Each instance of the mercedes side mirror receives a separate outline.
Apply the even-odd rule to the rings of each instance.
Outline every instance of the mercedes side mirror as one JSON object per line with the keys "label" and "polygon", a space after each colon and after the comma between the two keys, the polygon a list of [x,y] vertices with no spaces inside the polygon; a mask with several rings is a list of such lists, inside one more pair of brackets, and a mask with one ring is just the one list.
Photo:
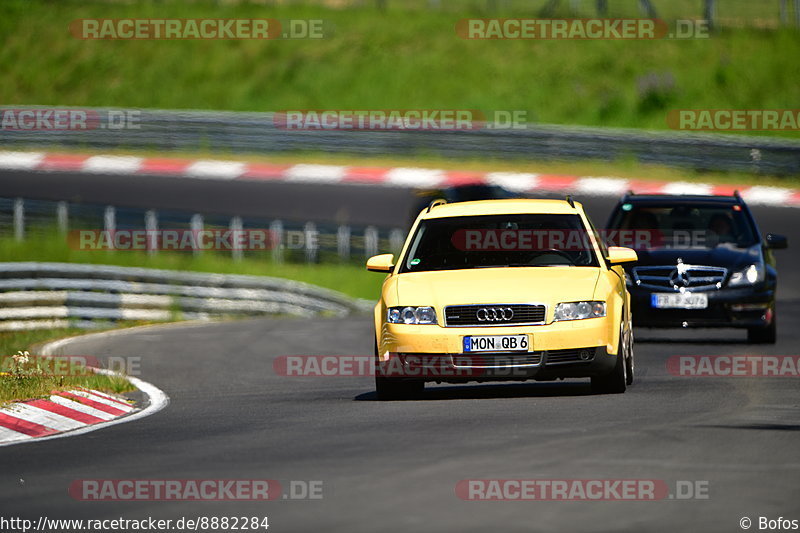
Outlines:
{"label": "mercedes side mirror", "polygon": [[786,236],[777,234],[768,233],[766,236],[766,246],[771,249],[786,249],[788,246],[788,240]]}

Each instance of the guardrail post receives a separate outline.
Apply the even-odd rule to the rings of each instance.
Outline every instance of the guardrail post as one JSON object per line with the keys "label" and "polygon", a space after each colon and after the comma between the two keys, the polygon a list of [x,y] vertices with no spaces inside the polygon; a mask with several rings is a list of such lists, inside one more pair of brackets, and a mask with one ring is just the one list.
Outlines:
{"label": "guardrail post", "polygon": [[795,26],[799,28],[800,28],[800,0],[794,0],[793,6],[794,4]]}
{"label": "guardrail post", "polygon": [[641,12],[648,18],[657,18],[657,13],[655,9],[650,0],[639,0],[639,4]]}
{"label": "guardrail post", "polygon": [[391,230],[389,235],[390,251],[391,253],[398,254],[401,250],[404,242],[404,238],[405,232],[396,228]]}
{"label": "guardrail post", "polygon": [[155,210],[147,210],[144,215],[146,235],[146,243],[148,255],[153,255],[157,253],[158,249],[158,244],[160,240],[157,235],[158,227],[158,218]]}
{"label": "guardrail post", "polygon": [[716,9],[715,0],[705,0],[704,7],[704,18],[707,22],[709,29],[714,29],[715,25],[716,15]]}
{"label": "guardrail post", "polygon": [[717,5],[716,0],[706,0],[705,7],[703,10],[703,17],[708,24],[708,29],[712,30],[715,29],[717,17]]}
{"label": "guardrail post", "polygon": [[25,234],[24,207],[24,202],[22,198],[15,198],[13,206],[13,225],[15,240],[18,241],[23,241]]}
{"label": "guardrail post", "polygon": [[64,234],[68,233],[68,205],[66,201],[59,201],[56,206],[56,213],[57,225],[59,233]]}
{"label": "guardrail post", "polygon": [[241,261],[243,257],[243,252],[240,243],[240,239],[242,238],[243,226],[242,218],[238,216],[231,217],[229,228],[232,233],[232,242],[233,244],[231,253],[233,261]]}
{"label": "guardrail post", "polygon": [[752,164],[752,170],[755,174],[760,172],[760,167],[762,156],[760,150],[756,149],[750,149],[750,153]]}
{"label": "guardrail post", "polygon": [[106,206],[104,213],[104,230],[108,233],[112,240],[116,229],[115,208],[112,206]]}
{"label": "guardrail post", "polygon": [[272,260],[276,263],[283,263],[283,223],[279,220],[275,220],[269,225],[272,248]]}
{"label": "guardrail post", "polygon": [[364,238],[365,256],[368,258],[378,254],[378,250],[378,237],[379,239],[378,230],[373,226],[369,226],[365,229]]}
{"label": "guardrail post", "polygon": [[351,245],[350,241],[351,237],[351,230],[349,226],[338,226],[337,235],[337,251],[340,259],[344,261],[349,260],[351,251]]}
{"label": "guardrail post", "polygon": [[202,214],[193,214],[190,220],[190,228],[192,232],[193,236],[192,242],[193,248],[193,253],[195,256],[199,255],[203,252],[198,245],[199,241],[200,234],[203,230],[204,226],[204,222]]}
{"label": "guardrail post", "polygon": [[312,222],[307,222],[304,226],[304,243],[306,262],[311,263],[317,263],[319,242],[318,240],[319,236],[314,223]]}

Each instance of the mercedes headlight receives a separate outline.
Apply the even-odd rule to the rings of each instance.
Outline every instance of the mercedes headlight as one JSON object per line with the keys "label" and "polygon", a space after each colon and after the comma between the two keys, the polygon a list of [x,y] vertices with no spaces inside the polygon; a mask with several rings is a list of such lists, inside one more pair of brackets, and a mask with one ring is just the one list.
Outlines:
{"label": "mercedes headlight", "polygon": [[584,302],[576,302],[560,303],[556,306],[555,313],[555,321],[570,320],[577,320],[591,318],[606,317],[606,303],[601,301],[586,301]]}
{"label": "mercedes headlight", "polygon": [[765,271],[763,266],[755,264],[752,264],[745,269],[733,273],[728,281],[728,285],[733,287],[736,286],[743,286],[752,285],[764,281],[765,277]]}
{"label": "mercedes headlight", "polygon": [[423,306],[415,307],[408,306],[404,307],[389,307],[387,314],[388,323],[417,324],[437,324],[436,314],[434,308],[429,306]]}

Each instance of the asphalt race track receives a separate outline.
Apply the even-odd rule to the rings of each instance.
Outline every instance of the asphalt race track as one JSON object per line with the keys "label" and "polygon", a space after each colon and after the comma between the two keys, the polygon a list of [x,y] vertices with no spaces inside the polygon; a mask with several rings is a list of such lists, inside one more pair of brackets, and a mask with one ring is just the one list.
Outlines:
{"label": "asphalt race track", "polygon": [[[319,320],[279,318],[137,330],[114,336],[80,340],[69,345],[68,353],[141,358],[141,376],[170,395],[171,405],[151,417],[79,436],[0,449],[0,503],[6,516],[65,518],[170,518],[206,516],[269,516],[271,531],[667,531],[740,532],[739,519],[760,517],[800,519],[800,402],[797,378],[689,378],[670,375],[665,362],[673,355],[797,355],[800,335],[800,209],[753,207],[761,230],[787,234],[791,248],[779,253],[779,342],[773,346],[747,345],[744,332],[733,330],[637,330],[637,383],[623,395],[593,396],[586,382],[428,386],[422,401],[376,402],[370,377],[295,378],[275,375],[272,360],[280,355],[366,355],[371,353],[371,317]],[[276,479],[286,488],[291,480],[322,480],[322,500],[254,502],[78,502],[68,495],[69,484],[78,479]],[[665,481],[674,493],[677,481],[708,483],[708,499],[668,499],[646,502],[467,502],[456,497],[455,486],[462,479],[649,479]],[[272,216],[271,208],[303,196],[302,210],[332,212],[346,205],[354,217],[405,216],[412,197],[404,190],[252,183],[262,188],[263,216]],[[250,189],[225,182],[225,197],[210,198],[192,183],[137,180],[152,199],[186,201],[228,203],[258,210]],[[0,175],[3,197],[16,195],[36,180],[30,175]],[[614,199],[581,197],[599,226],[604,223]],[[391,206],[373,205],[357,216],[360,195],[390,199]],[[102,178],[77,177],[86,181],[83,199],[97,193],[88,182]],[[114,185],[105,185],[106,202],[115,202]],[[70,187],[69,176],[61,175],[63,188]],[[55,193],[38,186],[39,196]],[[118,187],[130,197],[131,185]]]}
{"label": "asphalt race track", "polygon": [[85,174],[69,172],[25,172],[0,170],[0,196],[8,198],[18,197],[45,200],[63,200],[93,204],[146,208],[183,210],[202,213],[274,218],[304,222],[311,218],[318,222],[328,222],[358,224],[406,224],[410,209],[415,199],[410,190],[355,185],[347,187],[336,185],[317,184],[311,185],[278,181],[210,180],[150,175]]}

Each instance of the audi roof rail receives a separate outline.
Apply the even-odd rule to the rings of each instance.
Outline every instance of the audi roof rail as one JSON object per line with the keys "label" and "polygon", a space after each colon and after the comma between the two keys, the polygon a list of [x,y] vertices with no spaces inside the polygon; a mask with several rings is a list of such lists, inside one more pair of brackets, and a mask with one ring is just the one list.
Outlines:
{"label": "audi roof rail", "polygon": [[426,213],[429,213],[433,207],[435,207],[439,205],[442,205],[447,203],[447,199],[438,198],[440,199],[435,199],[431,201],[427,209]]}

